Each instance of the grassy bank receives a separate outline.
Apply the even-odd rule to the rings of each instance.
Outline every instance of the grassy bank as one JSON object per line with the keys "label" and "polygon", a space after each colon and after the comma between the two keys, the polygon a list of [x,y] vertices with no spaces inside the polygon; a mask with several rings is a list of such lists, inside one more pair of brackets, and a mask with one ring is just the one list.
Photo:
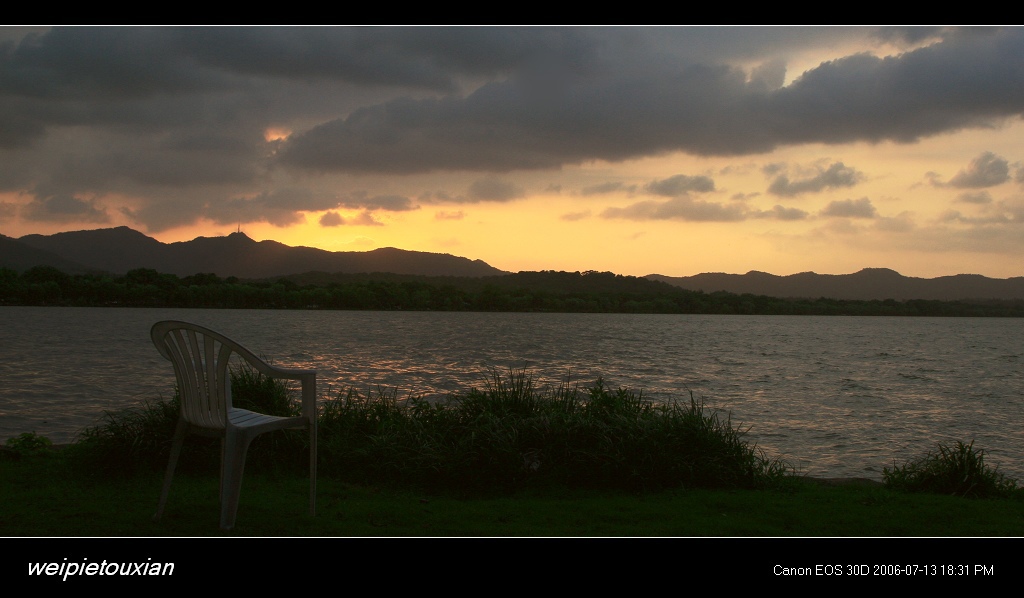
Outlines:
{"label": "grassy bank", "polygon": [[528,536],[1024,536],[1024,503],[1014,499],[986,500],[898,491],[879,486],[829,487],[801,480],[775,490],[720,490],[700,489],[636,492],[565,489],[526,490],[506,495],[468,498],[436,493],[353,484],[330,477],[320,479],[318,517],[310,518],[306,512],[307,478],[293,474],[246,473],[237,527],[230,532],[219,531],[216,471],[177,477],[165,517],[158,523],[151,521],[160,489],[160,475],[153,473],[118,479],[96,479],[73,469],[72,462],[59,453],[0,463],[1,536]]}
{"label": "grassy bank", "polygon": [[[237,527],[229,534],[260,536],[1024,536],[1024,499],[1016,483],[986,466],[983,451],[962,442],[885,472],[887,484],[828,486],[798,477],[786,465],[748,444],[731,421],[693,401],[656,405],[625,389],[610,390],[600,380],[585,390],[569,385],[537,390],[528,376],[516,372],[494,377],[487,386],[439,403],[397,399],[393,394],[348,392],[324,403],[321,418],[318,517],[305,515],[306,485],[304,435],[279,433],[262,436],[253,443],[247,466]],[[225,534],[217,528],[218,443],[189,437],[163,521],[151,522],[177,411],[174,400],[108,416],[105,424],[86,430],[77,444],[58,450],[31,433],[12,439],[0,456],[0,536],[213,536]],[[235,371],[235,401],[266,412],[286,414],[295,409],[286,388],[246,370]]]}

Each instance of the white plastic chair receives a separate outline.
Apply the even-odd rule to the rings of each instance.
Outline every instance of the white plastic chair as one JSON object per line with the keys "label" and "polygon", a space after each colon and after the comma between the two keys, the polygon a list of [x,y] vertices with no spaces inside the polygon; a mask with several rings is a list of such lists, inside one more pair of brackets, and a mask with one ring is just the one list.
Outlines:
{"label": "white plastic chair", "polygon": [[[178,321],[160,321],[151,328],[151,337],[161,355],[172,362],[181,401],[181,412],[174,436],[171,453],[155,519],[159,520],[163,512],[176,465],[185,436],[190,433],[221,438],[220,528],[231,529],[235,522],[245,459],[249,444],[258,435],[270,431],[289,428],[305,428],[310,433],[310,516],[315,515],[317,444],[316,371],[275,367],[266,363],[250,351],[222,335],[197,325]],[[232,355],[238,355],[259,372],[274,378],[300,380],[302,387],[301,416],[281,418],[232,407],[230,377],[228,368]]]}

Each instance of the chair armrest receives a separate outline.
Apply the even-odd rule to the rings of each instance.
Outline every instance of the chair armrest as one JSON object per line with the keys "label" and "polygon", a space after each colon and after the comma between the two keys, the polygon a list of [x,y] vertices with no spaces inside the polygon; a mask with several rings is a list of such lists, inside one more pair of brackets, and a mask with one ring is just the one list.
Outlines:
{"label": "chair armrest", "polygon": [[316,370],[288,368],[278,368],[269,366],[277,372],[271,377],[286,379],[292,379],[301,381],[302,391],[302,416],[308,418],[315,424],[317,415],[316,392]]}
{"label": "chair armrest", "polygon": [[316,398],[316,370],[295,368],[285,368],[269,364],[243,347],[237,346],[233,350],[255,369],[268,377],[279,379],[300,380],[302,387],[302,416],[309,418],[315,423],[317,413]]}

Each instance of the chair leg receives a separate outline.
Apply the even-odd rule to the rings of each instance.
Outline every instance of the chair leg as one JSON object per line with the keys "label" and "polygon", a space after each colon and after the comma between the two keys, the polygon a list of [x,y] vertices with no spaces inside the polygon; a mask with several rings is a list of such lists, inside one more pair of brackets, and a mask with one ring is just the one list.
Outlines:
{"label": "chair leg", "polygon": [[310,516],[315,516],[316,512],[316,488],[317,466],[317,432],[315,420],[311,427],[310,450]]}
{"label": "chair leg", "polygon": [[221,437],[220,442],[220,464],[219,479],[218,504],[223,507],[226,499],[224,490],[225,488],[225,478],[227,463],[227,441],[226,437]]}
{"label": "chair leg", "polygon": [[221,518],[220,527],[225,530],[230,530],[234,525],[236,517],[247,450],[252,439],[248,434],[229,431],[224,440],[225,453],[222,461],[223,475],[221,482],[221,494],[223,498],[221,505]]}
{"label": "chair leg", "polygon": [[158,522],[161,519],[166,502],[176,466],[188,427],[187,422],[183,419],[179,419],[176,428],[172,443],[172,447],[161,493],[158,503],[158,507],[153,519]]}

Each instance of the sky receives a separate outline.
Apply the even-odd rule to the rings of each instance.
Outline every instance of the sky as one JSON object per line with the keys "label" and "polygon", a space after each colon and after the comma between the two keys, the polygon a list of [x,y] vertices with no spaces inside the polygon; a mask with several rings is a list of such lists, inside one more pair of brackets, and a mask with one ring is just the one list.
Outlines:
{"label": "sky", "polygon": [[1024,276],[1024,28],[872,27],[71,27],[0,27],[0,233],[9,237],[126,225],[167,243],[242,231],[252,238],[347,252],[393,247],[479,258],[502,270],[610,271],[621,274],[687,276],[703,272],[846,273],[883,266],[917,278],[969,273],[1001,278]]}

